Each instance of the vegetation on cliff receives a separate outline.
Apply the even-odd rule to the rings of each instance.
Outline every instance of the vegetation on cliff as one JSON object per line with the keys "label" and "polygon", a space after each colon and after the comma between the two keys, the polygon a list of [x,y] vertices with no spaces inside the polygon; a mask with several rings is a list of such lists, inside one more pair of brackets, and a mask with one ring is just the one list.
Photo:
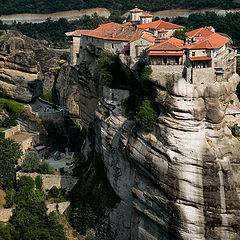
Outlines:
{"label": "vegetation on cliff", "polygon": [[148,100],[144,100],[141,105],[140,108],[139,114],[138,114],[143,124],[145,130],[150,132],[151,131],[153,130],[153,127],[156,122],[157,122],[158,118],[158,117],[155,111],[151,106],[151,102]]}

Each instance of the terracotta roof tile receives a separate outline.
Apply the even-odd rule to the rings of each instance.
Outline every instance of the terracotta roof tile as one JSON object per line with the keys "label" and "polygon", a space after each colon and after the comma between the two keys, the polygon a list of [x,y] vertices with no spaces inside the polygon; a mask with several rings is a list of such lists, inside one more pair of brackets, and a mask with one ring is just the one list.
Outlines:
{"label": "terracotta roof tile", "polygon": [[152,35],[148,33],[143,33],[142,38],[143,38],[149,41],[154,42],[155,42],[155,37]]}
{"label": "terracotta roof tile", "polygon": [[172,53],[170,52],[166,53],[152,52],[148,54],[151,56],[183,56],[183,53]]}
{"label": "terracotta roof tile", "polygon": [[172,51],[170,50],[178,51],[183,49],[183,47],[184,41],[178,39],[173,37],[170,38],[154,45],[149,47],[149,50],[152,51],[162,51],[160,50],[164,51],[168,50]]}
{"label": "terracotta roof tile", "polygon": [[199,38],[200,37],[204,37],[204,38],[209,36],[213,34],[215,32],[211,30],[215,29],[211,26],[207,27],[202,27],[186,33],[186,36],[191,37]]}
{"label": "terracotta roof tile", "polygon": [[65,35],[69,37],[71,36],[76,37],[80,37],[82,34],[91,32],[93,30],[77,30],[70,32],[66,32]]}
{"label": "terracotta roof tile", "polygon": [[193,43],[188,44],[186,47],[188,49],[214,49],[219,48],[223,46],[230,41],[230,39],[223,36],[217,33],[214,33],[205,38],[200,39],[197,41]]}
{"label": "terracotta roof tile", "polygon": [[182,26],[171,23],[160,20],[158,20],[150,23],[138,25],[137,27],[141,29],[147,29],[149,28],[154,29],[169,28],[167,29],[176,28],[185,28]]}
{"label": "terracotta roof tile", "polygon": [[134,26],[120,24],[112,22],[110,23],[104,24],[89,33],[83,34],[84,36],[88,36],[102,39],[115,40],[125,41],[129,41],[136,32],[136,30]]}
{"label": "terracotta roof tile", "polygon": [[145,32],[142,31],[144,30],[137,29],[136,33],[134,34],[130,40],[130,42],[132,42],[138,39],[142,38],[152,42],[155,42],[155,38],[152,34]]}
{"label": "terracotta roof tile", "polygon": [[186,33],[187,36],[190,37],[200,38],[204,37],[202,38],[208,37],[214,33],[213,31],[210,31],[214,28],[210,26],[211,27],[204,27],[196,29],[192,31]]}
{"label": "terracotta roof tile", "polygon": [[208,61],[213,59],[209,57],[208,57],[190,57],[188,58],[192,61]]}

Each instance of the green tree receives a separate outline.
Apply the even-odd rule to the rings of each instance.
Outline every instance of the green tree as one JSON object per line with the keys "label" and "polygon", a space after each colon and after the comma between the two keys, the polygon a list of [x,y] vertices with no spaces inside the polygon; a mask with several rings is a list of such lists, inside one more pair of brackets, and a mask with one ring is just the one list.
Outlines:
{"label": "green tree", "polygon": [[93,226],[94,223],[96,219],[96,216],[93,211],[93,210],[88,203],[85,206],[80,203],[78,206],[79,207],[71,208],[70,219],[72,226],[76,228],[76,230],[82,233],[82,234],[86,234],[87,231],[89,227]]}
{"label": "green tree", "polygon": [[43,191],[39,189],[35,189],[34,191],[30,192],[28,199],[31,201],[37,202],[41,202],[46,200],[46,196],[43,192]]}
{"label": "green tree", "polygon": [[152,69],[150,65],[146,65],[146,67],[145,65],[141,74],[141,79],[144,81],[148,81],[152,72]]}
{"label": "green tree", "polygon": [[37,152],[33,151],[32,151],[25,153],[25,158],[22,166],[22,170],[25,172],[31,172],[29,173],[36,172],[39,170],[40,162],[40,158]]}
{"label": "green tree", "polygon": [[144,100],[141,105],[140,109],[139,114],[138,114],[143,124],[145,130],[150,132],[151,131],[153,130],[153,127],[156,122],[157,122],[158,118],[158,117],[155,111],[151,106],[151,102],[148,100]]}
{"label": "green tree", "polygon": [[54,171],[49,165],[47,162],[43,161],[39,166],[39,173],[44,174],[53,174],[54,172]]}
{"label": "green tree", "polygon": [[48,196],[51,198],[58,198],[60,196],[61,192],[62,191],[55,186],[53,186],[48,192]]}
{"label": "green tree", "polygon": [[38,175],[35,179],[36,188],[40,190],[42,189],[42,186],[43,182],[41,176]]}
{"label": "green tree", "polygon": [[12,189],[14,186],[16,178],[16,173],[15,166],[17,163],[19,158],[21,157],[22,153],[20,145],[13,140],[8,138],[9,139],[0,138],[0,187],[4,189]]}
{"label": "green tree", "polygon": [[11,222],[14,227],[18,233],[21,237],[16,239],[25,240],[62,240],[66,240],[65,234],[63,230],[63,226],[59,224],[56,214],[52,212],[47,216],[47,208],[45,202],[32,202],[30,201],[25,204],[18,207],[12,218]]}
{"label": "green tree", "polygon": [[15,202],[20,205],[24,205],[28,199],[29,199],[31,194],[34,190],[35,186],[35,182],[34,181],[31,177],[27,176],[21,176],[17,181],[16,187]]}
{"label": "green tree", "polygon": [[108,23],[110,21],[107,18],[99,16],[97,13],[94,13],[90,18],[88,22],[88,29],[96,29],[98,27],[102,24]]}
{"label": "green tree", "polygon": [[99,72],[102,78],[104,83],[108,85],[112,85],[111,84],[113,80],[113,74],[114,64],[116,63],[117,59],[118,56],[115,54],[107,51],[103,51],[98,58],[96,62]]}

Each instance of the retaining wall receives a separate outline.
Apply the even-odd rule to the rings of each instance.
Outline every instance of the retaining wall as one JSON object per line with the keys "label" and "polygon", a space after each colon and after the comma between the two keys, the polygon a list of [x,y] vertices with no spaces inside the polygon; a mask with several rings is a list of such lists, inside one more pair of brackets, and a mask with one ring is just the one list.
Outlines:
{"label": "retaining wall", "polygon": [[43,183],[42,188],[43,186],[43,190],[47,190],[53,188],[51,187],[55,186],[58,188],[62,188],[66,190],[66,194],[67,193],[73,189],[78,180],[78,178],[70,176],[66,176],[46,174],[31,173],[27,173],[17,172],[17,177],[22,176],[29,176],[33,178],[34,179],[34,181],[37,176],[41,176]]}
{"label": "retaining wall", "polygon": [[[66,201],[68,202],[55,203],[51,204],[47,204],[47,214],[51,213],[50,212],[58,210],[60,214],[63,214],[70,205],[70,202]],[[16,210],[16,208],[10,208],[8,209],[4,209],[0,210],[0,222],[8,222],[12,216],[13,214]]]}

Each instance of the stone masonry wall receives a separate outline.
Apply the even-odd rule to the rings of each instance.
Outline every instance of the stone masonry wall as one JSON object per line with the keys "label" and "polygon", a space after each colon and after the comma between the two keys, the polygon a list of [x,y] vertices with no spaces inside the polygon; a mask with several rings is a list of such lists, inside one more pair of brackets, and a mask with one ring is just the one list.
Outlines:
{"label": "stone masonry wall", "polygon": [[26,173],[18,172],[17,175],[17,177],[24,176],[29,176],[35,179],[38,175],[41,176],[43,183],[43,190],[51,189],[54,185],[55,186],[58,188],[62,188],[66,190],[66,194],[67,193],[73,189],[78,180],[78,178],[70,176],[66,176],[54,175],[46,174],[30,173]]}
{"label": "stone masonry wall", "polygon": [[[47,204],[47,214],[51,213],[50,212],[58,210],[60,214],[63,214],[70,205],[70,202],[63,202],[59,203]],[[10,209],[6,209],[0,210],[0,222],[8,222],[12,216],[16,208],[8,208]]]}

